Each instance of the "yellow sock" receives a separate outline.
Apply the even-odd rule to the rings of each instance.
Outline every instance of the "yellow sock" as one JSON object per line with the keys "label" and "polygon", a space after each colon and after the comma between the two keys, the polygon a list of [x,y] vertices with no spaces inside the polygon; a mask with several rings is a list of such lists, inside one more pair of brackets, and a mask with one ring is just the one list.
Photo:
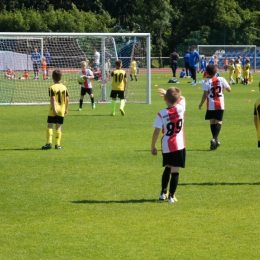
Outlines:
{"label": "yellow sock", "polygon": [[54,129],[48,128],[47,128],[46,132],[47,144],[52,144],[53,130]]}
{"label": "yellow sock", "polygon": [[124,110],[125,102],[124,98],[123,100],[122,98],[120,101],[120,109],[123,110]]}
{"label": "yellow sock", "polygon": [[60,146],[61,136],[62,134],[60,130],[57,130],[56,133],[56,141],[55,145]]}

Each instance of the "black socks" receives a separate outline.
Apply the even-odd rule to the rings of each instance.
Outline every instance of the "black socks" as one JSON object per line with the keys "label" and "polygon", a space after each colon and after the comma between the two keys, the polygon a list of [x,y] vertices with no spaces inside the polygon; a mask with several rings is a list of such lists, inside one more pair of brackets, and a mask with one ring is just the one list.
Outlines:
{"label": "black socks", "polygon": [[176,172],[171,174],[170,189],[170,194],[173,198],[175,192],[177,188],[179,178],[179,174],[180,173]]}
{"label": "black socks", "polygon": [[[179,174],[178,172],[170,173],[171,169],[172,168],[165,167],[165,169],[162,176],[162,193],[167,193],[167,189],[169,181],[170,181],[170,189],[170,195],[173,196],[177,188],[179,178]],[[170,180],[170,176],[171,176],[171,180]]]}
{"label": "black socks", "polygon": [[212,124],[210,125],[212,136],[215,140],[218,140],[218,136],[220,132],[221,128],[221,124]]}

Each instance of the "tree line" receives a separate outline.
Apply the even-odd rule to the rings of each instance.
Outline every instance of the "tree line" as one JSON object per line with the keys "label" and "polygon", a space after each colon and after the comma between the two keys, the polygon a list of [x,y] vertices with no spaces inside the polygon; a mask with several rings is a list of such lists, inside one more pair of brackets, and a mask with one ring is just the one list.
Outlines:
{"label": "tree line", "polygon": [[5,32],[150,32],[152,37],[152,53],[156,56],[161,56],[168,55],[173,48],[179,45],[188,46],[192,44],[210,44],[221,45],[252,44],[260,46],[260,0],[237,0],[199,0],[195,1],[191,0],[180,1],[172,0],[90,0],[81,1],[57,0],[2,0],[0,4],[0,31]]}

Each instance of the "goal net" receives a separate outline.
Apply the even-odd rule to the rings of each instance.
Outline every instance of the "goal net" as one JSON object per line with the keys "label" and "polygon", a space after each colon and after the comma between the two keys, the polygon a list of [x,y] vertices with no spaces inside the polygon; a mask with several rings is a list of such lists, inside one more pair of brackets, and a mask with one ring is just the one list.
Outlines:
{"label": "goal net", "polygon": [[[218,66],[220,69],[224,68],[224,61],[227,57],[228,60],[232,59],[236,59],[240,56],[242,59],[245,58],[249,58],[250,60],[250,66],[255,72],[258,60],[257,56],[258,54],[256,49],[256,45],[199,45],[198,44],[197,49],[200,55],[206,57],[208,61],[211,57],[216,57],[218,60]],[[260,56],[259,58],[259,64],[260,62]]]}
{"label": "goal net", "polygon": [[[101,82],[105,80],[115,68],[115,61],[120,58],[123,64],[123,68],[127,73],[127,87],[125,93],[125,98],[127,102],[141,103],[151,103],[150,91],[151,87],[150,76],[150,34],[132,33],[117,33],[113,34],[107,33],[100,34],[96,33],[0,33],[0,104],[40,104],[49,103],[48,88],[53,84],[52,77],[52,71],[59,68],[63,73],[62,82],[68,89],[71,103],[76,103],[79,101],[81,85],[78,84],[78,74],[81,69],[80,66],[81,61],[86,61],[93,72],[95,77],[92,81],[93,87],[93,92],[96,102],[110,102],[110,96],[112,79],[100,90]],[[134,56],[140,67],[137,81],[131,81],[130,75],[131,71],[131,63]],[[41,57],[39,67],[38,76],[34,69],[32,56],[36,49]],[[100,61],[99,68],[95,68],[94,59],[94,47],[100,54]],[[47,71],[45,72],[43,64],[44,56],[47,63]],[[85,100],[91,102],[86,95]]]}

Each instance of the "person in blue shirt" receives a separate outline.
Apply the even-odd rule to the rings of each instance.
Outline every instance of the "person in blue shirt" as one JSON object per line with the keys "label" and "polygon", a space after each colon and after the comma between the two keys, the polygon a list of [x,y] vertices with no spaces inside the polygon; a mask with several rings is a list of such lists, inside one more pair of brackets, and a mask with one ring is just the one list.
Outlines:
{"label": "person in blue shirt", "polygon": [[243,56],[242,61],[242,68],[244,69],[245,64],[247,63],[246,60],[246,56]]}
{"label": "person in blue shirt", "polygon": [[186,73],[184,67],[180,73],[179,77],[181,78],[185,78],[186,77]]}
{"label": "person in blue shirt", "polygon": [[215,65],[214,58],[213,56],[212,56],[208,63],[209,64]]}
{"label": "person in blue shirt", "polygon": [[201,73],[204,73],[206,70],[206,62],[205,57],[202,57],[200,63],[200,70],[197,72]]}
{"label": "person in blue shirt", "polygon": [[34,76],[34,80],[35,78],[36,80],[40,78],[39,77],[38,75],[41,62],[41,57],[40,52],[39,54],[37,48],[35,48],[33,53],[31,55],[31,59],[33,63]]}
{"label": "person in blue shirt", "polygon": [[190,55],[189,50],[186,50],[186,54],[184,56],[184,60],[186,72],[186,76],[189,76],[189,67],[190,69],[189,63],[189,59]]}
{"label": "person in blue shirt", "polygon": [[51,56],[49,50],[48,52],[48,48],[46,48],[45,51],[44,56],[46,59],[47,67],[46,72],[46,76],[48,80],[49,78],[48,69],[50,65]]}
{"label": "person in blue shirt", "polygon": [[194,44],[191,48],[191,50],[189,60],[189,64],[190,68],[191,76],[192,77],[195,84],[196,84],[196,72],[198,67],[198,63],[200,59],[200,56],[196,49],[197,49],[195,45]]}

